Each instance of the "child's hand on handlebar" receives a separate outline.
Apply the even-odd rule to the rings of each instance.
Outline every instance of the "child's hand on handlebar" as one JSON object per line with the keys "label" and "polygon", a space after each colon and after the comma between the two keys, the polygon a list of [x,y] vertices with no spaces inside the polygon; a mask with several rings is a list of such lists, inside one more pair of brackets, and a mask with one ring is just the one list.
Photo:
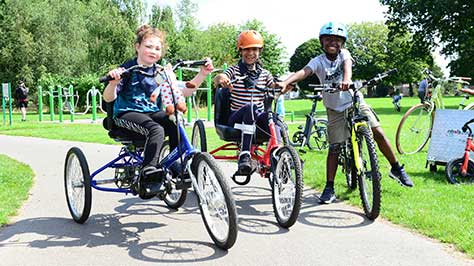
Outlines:
{"label": "child's hand on handlebar", "polygon": [[203,59],[207,61],[205,65],[200,66],[200,72],[205,75],[207,75],[211,73],[214,69],[212,61],[210,58]]}
{"label": "child's hand on handlebar", "polygon": [[349,80],[343,80],[339,85],[340,90],[345,91],[349,90],[350,86],[352,82]]}
{"label": "child's hand on handlebar", "polygon": [[217,81],[217,83],[218,83],[220,87],[225,88],[227,88],[231,90],[233,89],[233,87],[232,83],[228,77],[224,75],[221,75]]}
{"label": "child's hand on handlebar", "polygon": [[113,79],[109,81],[109,84],[114,85],[118,84],[120,81],[122,77],[121,76],[122,74],[125,70],[125,68],[121,67],[114,69],[108,72],[108,75]]}

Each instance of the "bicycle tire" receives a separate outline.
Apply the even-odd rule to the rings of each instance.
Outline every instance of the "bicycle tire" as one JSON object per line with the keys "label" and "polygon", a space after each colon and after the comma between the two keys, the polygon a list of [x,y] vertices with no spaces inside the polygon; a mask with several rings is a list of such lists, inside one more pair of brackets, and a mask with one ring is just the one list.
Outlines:
{"label": "bicycle tire", "polygon": [[326,119],[316,119],[314,125],[314,129],[310,134],[308,138],[307,142],[309,149],[314,150],[323,150],[328,148],[329,147],[328,138],[327,128],[328,122]]}
{"label": "bicycle tire", "polygon": [[[200,197],[200,193],[196,193],[201,214],[203,220],[207,231],[217,247],[226,250],[232,247],[236,241],[238,228],[237,227],[237,213],[234,200],[230,188],[222,172],[219,168],[215,159],[210,154],[199,152],[193,158],[191,166],[192,172],[196,179],[197,187],[193,190],[201,190],[203,198]],[[217,207],[223,208],[218,210]],[[218,226],[222,228],[217,229]]]}
{"label": "bicycle tire", "polygon": [[422,104],[420,103],[410,108],[403,116],[397,128],[396,137],[396,147],[399,154],[413,154],[422,150],[428,141],[431,135],[432,125],[433,127],[434,111],[430,104]]}
{"label": "bicycle tire", "polygon": [[74,221],[80,224],[84,223],[88,218],[90,214],[92,197],[91,188],[91,181],[89,169],[87,161],[82,151],[76,147],[72,147],[67,153],[65,161],[64,172],[65,194],[66,194],[67,204],[71,215]]}
{"label": "bicycle tire", "polygon": [[342,167],[342,172],[344,173],[346,180],[346,182],[348,189],[353,190],[357,188],[357,170],[355,167],[353,158],[351,145],[350,140],[346,140],[346,141],[339,154],[339,163]]}
{"label": "bicycle tire", "polygon": [[[168,207],[172,209],[177,209],[181,207],[185,202],[187,197],[187,188],[180,189],[176,189],[176,181],[177,181],[175,177],[173,177],[171,182],[167,185],[167,190],[165,196],[163,200]],[[169,140],[165,140],[160,151],[159,156],[159,161],[160,161],[169,154],[170,151]]]}
{"label": "bicycle tire", "polygon": [[472,103],[468,104],[465,108],[464,106],[463,110],[474,110],[474,103]]}
{"label": "bicycle tire", "polygon": [[283,145],[289,145],[290,143],[289,135],[288,132],[288,128],[286,124],[281,120],[278,117],[275,123],[276,126],[279,127],[280,131],[281,140]]}
{"label": "bicycle tire", "polygon": [[359,126],[356,132],[359,149],[359,157],[354,159],[359,161],[361,169],[358,169],[358,180],[360,196],[365,214],[371,221],[377,218],[380,212],[381,204],[381,177],[379,170],[376,148],[371,131],[367,126]]}
{"label": "bicycle tire", "polygon": [[302,201],[303,181],[302,170],[299,156],[296,150],[291,146],[284,146],[277,151],[276,156],[276,160],[272,160],[273,177],[272,182],[272,198],[274,213],[279,225],[284,228],[289,228],[295,223],[299,215]]}
{"label": "bicycle tire", "polygon": [[198,149],[202,152],[207,152],[207,144],[205,128],[204,124],[202,120],[196,120],[193,126],[193,128],[191,142],[194,148]]}
{"label": "bicycle tire", "polygon": [[454,184],[473,183],[474,181],[474,161],[470,159],[469,159],[468,163],[468,167],[466,176],[461,175],[461,168],[464,161],[464,157],[460,157],[462,158],[457,158],[452,160],[448,162],[445,169],[446,173],[446,176],[449,183]]}

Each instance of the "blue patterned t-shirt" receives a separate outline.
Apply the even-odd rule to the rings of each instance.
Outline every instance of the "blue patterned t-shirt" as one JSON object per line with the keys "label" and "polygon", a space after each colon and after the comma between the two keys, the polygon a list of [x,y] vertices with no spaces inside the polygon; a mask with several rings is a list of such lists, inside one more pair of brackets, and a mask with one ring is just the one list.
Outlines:
{"label": "blue patterned t-shirt", "polygon": [[[153,77],[147,77],[138,73],[134,72],[127,78],[123,78],[117,86],[117,97],[114,104],[114,111],[113,116],[115,117],[119,116],[125,112],[129,111],[142,112],[140,113],[156,112],[161,110],[161,101],[159,98],[155,103],[151,102],[150,97],[153,91],[159,86]],[[128,68],[137,64],[137,57],[135,59],[128,61],[120,66],[124,68]],[[155,65],[144,70],[146,72],[151,74],[155,72],[157,66]]]}

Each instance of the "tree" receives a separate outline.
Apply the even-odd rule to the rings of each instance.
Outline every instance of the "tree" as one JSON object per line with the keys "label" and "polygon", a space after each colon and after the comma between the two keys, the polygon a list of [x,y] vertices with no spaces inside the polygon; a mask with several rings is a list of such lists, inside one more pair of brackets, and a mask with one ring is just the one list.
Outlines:
{"label": "tree", "polygon": [[[433,68],[433,59],[429,53],[415,53],[412,48],[412,42],[411,35],[407,34],[390,39],[388,27],[381,23],[364,22],[359,24],[352,24],[348,26],[349,36],[345,46],[350,51],[355,63],[353,69],[353,80],[360,79],[369,79],[378,73],[386,71],[392,68],[397,68],[400,72],[393,77],[383,81],[387,83],[412,83],[418,81],[422,78],[421,70],[426,67]],[[322,53],[319,39],[310,39],[297,48],[294,55],[290,59],[290,71],[297,71],[302,68],[314,57]],[[319,82],[313,74],[309,79],[299,83],[303,90],[308,90],[307,84]],[[373,91],[369,88],[368,93],[369,96],[373,95]],[[383,91],[381,96],[387,95]]]}
{"label": "tree", "polygon": [[438,46],[438,42],[441,43],[441,52],[446,56],[454,56],[454,60],[450,63],[452,75],[466,75],[474,77],[474,69],[471,63],[474,56],[474,26],[474,2],[471,0],[443,1],[433,0],[415,1],[409,0],[380,0],[381,3],[389,6],[388,15],[388,24],[392,33],[397,34],[403,34],[407,31],[413,32],[416,46],[422,48]]}
{"label": "tree", "polygon": [[[314,38],[305,42],[296,48],[295,53],[291,56],[289,65],[289,69],[292,73],[298,71],[306,66],[311,59],[319,55],[322,51],[319,39]],[[306,92],[310,92],[308,84],[320,84],[319,80],[316,75],[312,75],[304,80],[299,82],[299,86],[302,90]]]}

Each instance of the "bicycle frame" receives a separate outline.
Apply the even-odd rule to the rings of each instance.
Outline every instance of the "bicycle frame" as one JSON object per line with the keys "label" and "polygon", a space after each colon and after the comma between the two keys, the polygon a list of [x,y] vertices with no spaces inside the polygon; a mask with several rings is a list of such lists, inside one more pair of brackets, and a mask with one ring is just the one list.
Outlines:
{"label": "bicycle frame", "polygon": [[[275,152],[277,147],[278,149],[282,145],[278,142],[276,130],[275,123],[273,119],[273,110],[268,113],[268,121],[270,137],[266,149],[264,149],[257,145],[251,145],[251,149],[250,151],[252,158],[258,161],[260,165],[265,166],[259,168],[259,173],[263,176],[265,176],[269,169],[271,164],[270,160],[272,151]],[[225,150],[238,151],[241,149],[237,143],[228,143],[209,152],[215,159],[226,160],[237,160],[239,155],[216,155],[217,152]]]}
{"label": "bicycle frame", "polygon": [[359,95],[357,94],[358,90],[354,91],[353,102],[353,110],[347,110],[345,114],[351,134],[350,139],[351,137],[352,151],[353,159],[358,175],[362,174],[362,167],[360,159],[360,152],[356,132],[360,126],[364,126],[368,128],[367,117],[361,116],[359,107],[360,105]]}
{"label": "bicycle frame", "polygon": [[[130,144],[122,148],[118,156],[114,159],[104,165],[90,175],[91,181],[91,186],[95,189],[108,192],[130,193],[134,194],[136,192],[128,188],[112,188],[101,186],[101,184],[112,183],[116,181],[115,177],[111,179],[93,180],[97,175],[108,168],[114,168],[138,167],[143,163],[142,149],[138,150],[134,148],[133,144]],[[183,162],[189,163],[192,156],[198,152],[192,145],[187,136],[184,128],[181,123],[178,123],[178,127],[181,139],[181,144],[160,161],[161,166],[166,170],[170,169],[171,165],[176,161],[183,155]]]}

